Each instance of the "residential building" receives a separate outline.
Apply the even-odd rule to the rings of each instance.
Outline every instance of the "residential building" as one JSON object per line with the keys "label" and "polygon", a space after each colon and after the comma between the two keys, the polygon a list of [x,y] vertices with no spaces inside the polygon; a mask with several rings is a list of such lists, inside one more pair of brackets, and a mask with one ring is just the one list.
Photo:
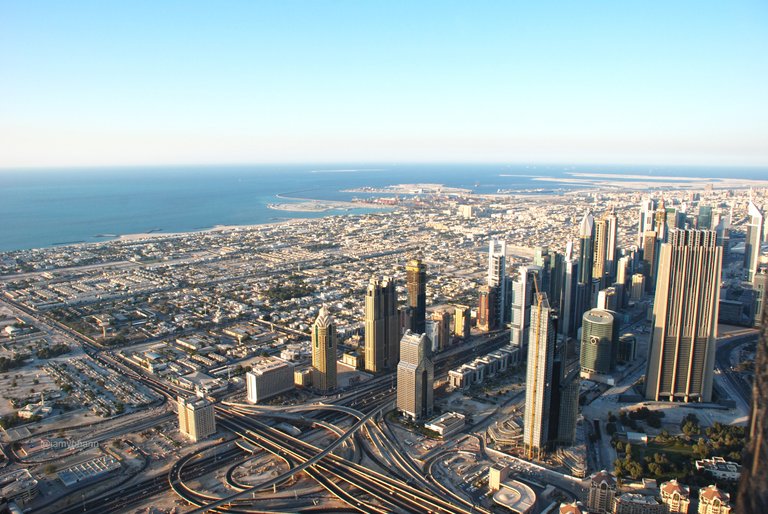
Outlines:
{"label": "residential building", "polygon": [[698,514],[730,514],[731,510],[730,498],[729,494],[721,490],[714,485],[699,489],[699,499]]}
{"label": "residential building", "polygon": [[669,514],[687,514],[690,503],[690,491],[689,487],[683,485],[673,478],[672,480],[662,483],[660,487],[660,494],[662,502],[667,506]]}
{"label": "residential building", "polygon": [[747,225],[744,259],[744,272],[746,281],[752,282],[758,268],[763,238],[764,224],[764,215],[754,202],[750,200],[748,207],[748,211],[749,221]]}
{"label": "residential building", "polygon": [[487,286],[496,289],[496,300],[495,309],[493,313],[497,326],[504,326],[508,319],[506,297],[507,299],[506,254],[506,245],[505,241],[492,239],[489,244]]}
{"label": "residential building", "polygon": [[551,393],[553,366],[555,354],[555,335],[551,310],[546,293],[537,293],[535,299],[535,303],[530,312],[531,317],[526,379],[526,394],[524,418],[524,436],[523,441],[525,453],[529,459],[540,459],[549,448],[549,418],[551,407]]}
{"label": "residential building", "polygon": [[587,507],[590,512],[597,514],[607,514],[613,512],[613,507],[614,501],[617,491],[617,482],[615,477],[604,470],[595,474],[591,477],[588,495]]}
{"label": "residential building", "polygon": [[681,230],[672,230],[669,243],[662,245],[653,316],[653,329],[646,376],[646,399],[659,401],[710,402],[712,393],[718,309],[722,260],[722,249],[716,243],[715,231]]}
{"label": "residential building", "polygon": [[534,296],[537,291],[545,292],[541,289],[540,280],[541,267],[532,265],[520,267],[518,277],[512,282],[511,293],[511,320],[510,345],[520,348],[522,352],[528,345],[529,329],[531,320],[530,313],[531,305],[534,299]]}

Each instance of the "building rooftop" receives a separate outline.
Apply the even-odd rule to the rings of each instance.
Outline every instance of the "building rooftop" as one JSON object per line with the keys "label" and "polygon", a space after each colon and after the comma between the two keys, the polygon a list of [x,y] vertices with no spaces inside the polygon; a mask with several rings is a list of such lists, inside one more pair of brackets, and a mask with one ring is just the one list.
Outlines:
{"label": "building rooftop", "polygon": [[534,505],[536,501],[536,496],[534,491],[528,486],[518,481],[512,480],[503,482],[499,491],[494,494],[493,498],[496,503],[505,507],[515,512],[522,514],[527,513]]}

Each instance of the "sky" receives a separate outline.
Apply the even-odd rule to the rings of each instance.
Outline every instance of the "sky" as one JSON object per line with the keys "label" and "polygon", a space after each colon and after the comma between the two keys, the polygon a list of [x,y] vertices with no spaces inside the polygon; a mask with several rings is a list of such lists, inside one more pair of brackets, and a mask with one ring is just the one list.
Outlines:
{"label": "sky", "polygon": [[117,2],[0,0],[0,168],[126,165],[305,162],[506,162],[746,165],[768,165],[768,3],[763,0],[492,1],[364,0],[143,1]]}

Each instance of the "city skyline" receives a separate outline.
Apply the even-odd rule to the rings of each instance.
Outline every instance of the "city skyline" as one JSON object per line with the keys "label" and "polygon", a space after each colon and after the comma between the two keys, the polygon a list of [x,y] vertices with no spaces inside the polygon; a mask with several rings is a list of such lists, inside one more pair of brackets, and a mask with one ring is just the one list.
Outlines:
{"label": "city skyline", "polygon": [[0,85],[0,136],[6,143],[0,151],[0,167],[251,163],[256,162],[520,162],[767,165],[768,108],[761,99],[768,72],[762,55],[768,54],[767,7],[758,1],[729,2],[727,6],[688,1],[675,3],[654,2],[632,5],[485,2],[478,4],[423,2],[418,3],[294,2],[234,3],[225,8],[197,3],[99,5],[94,3],[0,3],[0,14],[8,22],[0,38],[4,51],[0,59],[6,78]]}

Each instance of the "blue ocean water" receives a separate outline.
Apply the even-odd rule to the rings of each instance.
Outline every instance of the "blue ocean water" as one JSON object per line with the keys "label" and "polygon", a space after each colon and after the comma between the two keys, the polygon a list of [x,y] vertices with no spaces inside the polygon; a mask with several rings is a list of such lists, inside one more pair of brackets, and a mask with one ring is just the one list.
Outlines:
{"label": "blue ocean water", "polygon": [[[499,189],[522,189],[567,190],[579,186],[538,181],[537,177],[568,178],[571,172],[642,174],[652,181],[657,176],[677,176],[759,178],[768,178],[768,170],[753,168],[668,168],[633,166],[576,166],[436,164],[307,165],[212,166],[22,170],[0,170],[0,252],[82,242],[104,241],[117,235],[148,232],[174,232],[199,230],[221,225],[260,224],[287,218],[327,216],[340,212],[315,213],[278,211],[267,208],[268,203],[284,203],[275,196],[280,193],[296,197],[347,201],[360,194],[342,193],[342,189],[366,186],[384,186],[401,183],[441,183],[449,186],[470,188],[479,193],[495,192]],[[346,212],[366,212],[361,209]]]}

